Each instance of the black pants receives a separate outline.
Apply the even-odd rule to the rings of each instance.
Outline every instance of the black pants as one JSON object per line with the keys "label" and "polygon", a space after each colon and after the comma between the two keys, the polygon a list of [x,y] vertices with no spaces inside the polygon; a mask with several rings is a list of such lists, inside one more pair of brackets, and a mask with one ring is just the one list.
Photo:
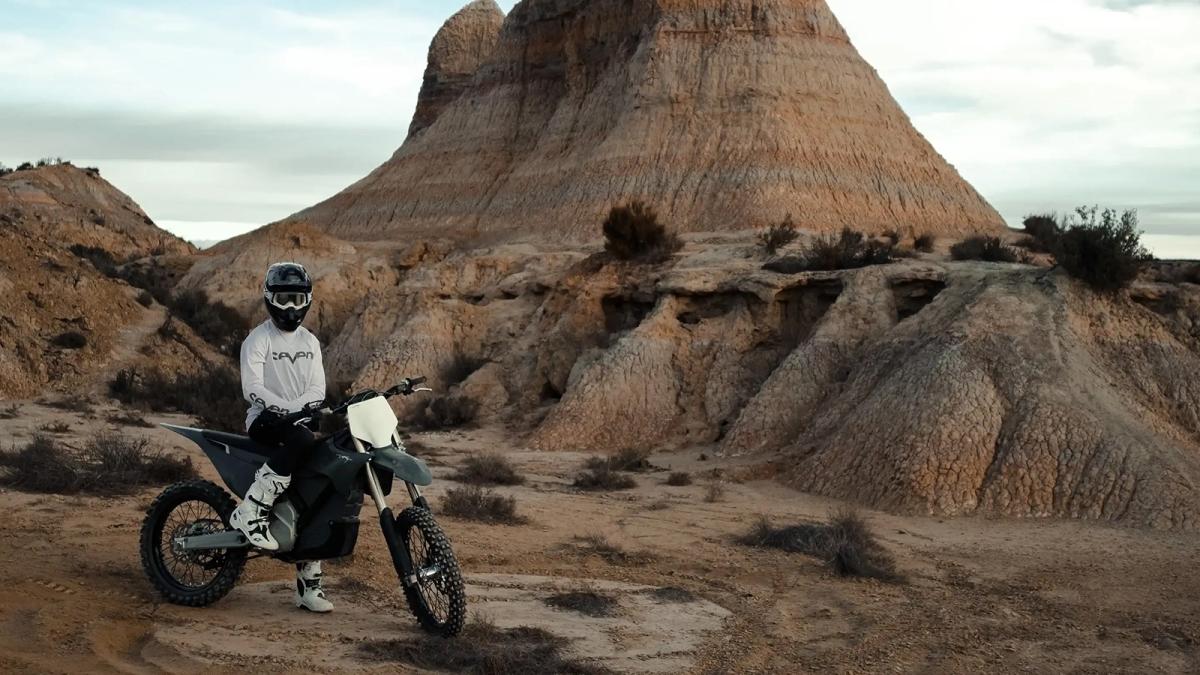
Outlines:
{"label": "black pants", "polygon": [[307,427],[290,424],[279,424],[280,415],[265,410],[253,422],[248,433],[252,440],[275,449],[266,465],[273,471],[280,476],[290,476],[296,468],[305,464],[309,459],[316,444],[316,437]]}

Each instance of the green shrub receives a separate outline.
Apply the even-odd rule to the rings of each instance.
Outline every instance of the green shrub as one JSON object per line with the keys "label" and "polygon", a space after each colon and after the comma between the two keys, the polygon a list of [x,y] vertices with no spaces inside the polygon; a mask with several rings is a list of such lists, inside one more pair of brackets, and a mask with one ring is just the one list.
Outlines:
{"label": "green shrub", "polygon": [[954,260],[977,260],[989,262],[996,262],[1013,263],[1025,261],[1020,251],[1006,245],[997,237],[975,236],[955,244],[950,248],[951,255]]}
{"label": "green shrub", "polygon": [[1077,208],[1075,217],[1068,219],[1054,252],[1057,262],[1072,276],[1081,280],[1100,292],[1114,292],[1127,286],[1138,276],[1152,258],[1148,251],[1141,245],[1137,211],[1129,210],[1119,214],[1113,209],[1100,210],[1095,206]]}
{"label": "green shrub", "polygon": [[773,256],[782,248],[796,240],[799,236],[797,229],[789,214],[783,221],[772,225],[757,234],[757,240],[767,255]]}
{"label": "green shrub", "polygon": [[613,207],[603,225],[606,252],[621,260],[647,262],[663,262],[682,247],[682,240],[658,221],[658,216],[652,208],[640,201],[635,201],[626,206]]}
{"label": "green shrub", "polygon": [[894,244],[866,238],[862,233],[845,228],[838,234],[828,234],[816,237],[804,247],[799,255],[787,257],[767,264],[764,269],[781,273],[790,274],[811,271],[829,271],[860,268],[873,265],[886,264],[894,261],[896,257]]}

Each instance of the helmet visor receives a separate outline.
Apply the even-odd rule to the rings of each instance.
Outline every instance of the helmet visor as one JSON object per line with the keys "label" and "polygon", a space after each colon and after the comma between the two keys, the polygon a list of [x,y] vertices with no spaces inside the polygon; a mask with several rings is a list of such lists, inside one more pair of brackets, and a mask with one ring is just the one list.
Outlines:
{"label": "helmet visor", "polygon": [[312,294],[303,292],[293,291],[283,291],[277,292],[267,293],[267,300],[274,306],[281,309],[286,309],[291,308],[298,309],[302,309],[308,306],[311,302]]}

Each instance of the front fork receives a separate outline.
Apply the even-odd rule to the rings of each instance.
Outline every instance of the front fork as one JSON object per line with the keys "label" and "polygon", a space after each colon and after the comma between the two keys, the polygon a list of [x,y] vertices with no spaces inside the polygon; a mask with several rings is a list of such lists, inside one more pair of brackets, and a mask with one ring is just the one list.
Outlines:
{"label": "front fork", "polygon": [[[372,465],[368,462],[365,467],[368,490],[378,510],[381,528],[397,574],[405,587],[414,586],[418,581],[415,566],[407,547],[396,532],[395,519],[387,502],[378,478]],[[406,481],[405,483],[413,503],[418,507],[428,509],[428,504],[416,485]],[[362,454],[367,452],[360,440],[352,437],[355,449]],[[399,435],[393,432],[393,442],[400,446]]]}

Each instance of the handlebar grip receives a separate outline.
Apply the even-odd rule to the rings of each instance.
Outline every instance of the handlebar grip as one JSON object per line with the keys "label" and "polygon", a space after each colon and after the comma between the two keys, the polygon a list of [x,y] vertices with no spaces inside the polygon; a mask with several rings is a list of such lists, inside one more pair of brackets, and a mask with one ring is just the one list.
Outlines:
{"label": "handlebar grip", "polygon": [[409,385],[413,387],[423,384],[428,380],[425,376],[415,378],[410,378],[408,381]]}

